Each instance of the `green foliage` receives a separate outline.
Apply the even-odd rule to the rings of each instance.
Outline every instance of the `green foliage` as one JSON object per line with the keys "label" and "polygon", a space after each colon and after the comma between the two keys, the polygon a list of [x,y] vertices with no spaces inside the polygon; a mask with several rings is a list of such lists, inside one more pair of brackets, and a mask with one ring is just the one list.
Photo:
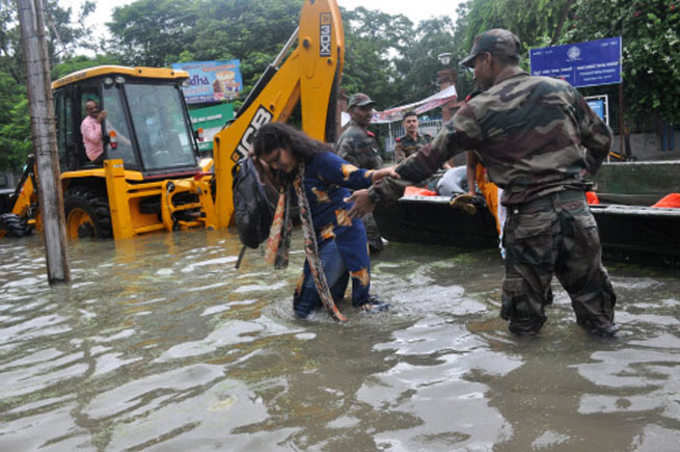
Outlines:
{"label": "green foliage", "polygon": [[0,0],[0,67],[5,72],[12,76],[17,83],[25,79],[23,64],[21,59],[20,38],[20,30],[18,26],[18,20],[15,6],[13,1],[9,0]]}
{"label": "green foliage", "polygon": [[197,31],[197,22],[199,15],[198,1],[193,0],[139,0],[128,5],[114,8],[112,22],[107,24],[115,40],[109,51],[117,53],[122,61],[126,64],[134,66],[148,66],[159,67],[166,66],[176,58],[186,48],[187,44],[194,41]]}
{"label": "green foliage", "polygon": [[[436,81],[437,71],[443,68],[437,57],[441,53],[451,51],[454,37],[454,26],[449,18],[430,19],[415,26],[408,18],[401,15],[391,15],[377,11],[368,10],[360,7],[352,11],[342,11],[345,33],[346,54],[343,87],[348,94],[361,91],[367,93],[377,102],[378,108],[384,109],[421,99],[439,91]],[[470,76],[461,70],[458,78],[468,90],[470,87]]]}
{"label": "green foliage", "polygon": [[22,167],[31,148],[30,118],[25,86],[16,82],[13,77],[4,71],[0,71],[0,119],[0,171],[9,169],[17,171]]}
{"label": "green foliage", "polygon": [[[132,65],[167,66],[175,62],[222,59],[240,59],[245,93],[249,91],[265,69],[273,60],[298,25],[302,0],[263,0],[256,2],[241,0],[139,0],[128,5],[114,9],[113,21],[108,24],[114,39],[109,51],[119,56],[122,63]],[[346,58],[342,84],[347,93],[364,91],[370,94],[382,108],[431,95],[437,89],[435,84],[436,72],[440,67],[435,55],[449,48],[453,33],[453,24],[448,20],[435,20],[415,29],[412,21],[401,15],[394,16],[378,11],[358,8],[351,11],[342,10],[345,33]],[[408,61],[418,56],[418,64]]]}
{"label": "green foliage", "polygon": [[[448,17],[425,20],[417,26],[412,34],[412,39],[399,58],[395,62],[398,72],[402,78],[397,81],[403,98],[399,99],[399,104],[410,102],[427,97],[438,90],[436,79],[437,72],[444,68],[437,57],[444,52],[450,53],[455,50],[453,46],[455,28],[452,22]],[[459,66],[458,62],[462,57],[462,52],[458,55],[454,54],[449,66],[456,69],[458,76],[457,86],[460,98],[472,90],[471,76],[467,71]]]}
{"label": "green foliage", "polygon": [[124,64],[162,67],[178,62],[224,59],[240,59],[245,91],[249,90],[267,66],[275,57],[297,26],[303,0],[262,0],[255,2],[243,0],[139,0],[128,5],[115,8],[112,22],[107,24],[115,40],[109,50],[117,55]]}
{"label": "green foliage", "polygon": [[[507,28],[519,35],[523,45],[523,66],[528,69],[528,49],[623,35],[623,68],[625,104],[629,119],[640,120],[656,116],[677,125],[680,119],[680,0],[468,0],[458,6],[456,24],[447,18],[435,18],[414,25],[408,18],[361,7],[350,11],[342,9],[345,32],[345,64],[342,85],[348,95],[362,90],[375,99],[379,108],[387,108],[426,97],[437,91],[436,74],[442,67],[436,57],[443,52],[453,53],[452,67],[469,52],[474,36],[487,29],[497,27]],[[115,9],[109,28],[113,39],[102,45],[92,41],[91,30],[84,26],[84,19],[94,11],[94,2],[88,0],[79,11],[61,7],[56,0],[47,0],[48,39],[52,75],[55,79],[75,71],[102,64],[123,64],[135,66],[167,66],[175,62],[222,59],[240,59],[244,85],[244,97],[278,53],[298,24],[302,0],[139,0]],[[20,167],[30,147],[30,131],[25,88],[25,77],[15,3],[11,0],[0,0],[0,169]],[[459,69],[457,87],[461,98],[472,90],[473,83],[470,71]],[[612,106],[618,103],[618,85],[582,89],[585,94],[609,94]],[[76,56],[80,48],[98,52],[95,58]],[[615,122],[616,108],[611,108]]]}
{"label": "green foliage", "polygon": [[624,97],[629,118],[637,122],[645,122],[651,115],[673,124],[680,124],[680,0],[610,0],[604,3],[592,0],[576,0],[568,25],[568,29],[562,38],[562,42],[575,42],[613,36],[622,36],[623,48],[623,79]]}
{"label": "green foliage", "polygon": [[116,55],[98,55],[93,58],[81,55],[66,60],[52,67],[51,76],[54,81],[71,73],[88,68],[103,65],[118,65],[122,63]]}
{"label": "green foliage", "polygon": [[[29,111],[26,90],[26,75],[20,41],[20,30],[15,2],[8,0],[0,0],[0,170],[12,169],[16,170],[22,167],[28,154],[32,149]],[[94,3],[90,1],[85,2],[72,23],[73,13],[70,8],[63,9],[56,0],[47,0],[46,5],[45,17],[47,29],[48,55],[51,65],[55,66],[75,52],[76,48],[94,48],[91,42],[91,33],[84,25],[85,18],[94,11]]]}
{"label": "green foliage", "polygon": [[[624,98],[629,118],[640,122],[654,115],[671,123],[680,124],[680,47],[680,1],[675,0],[470,0],[461,7],[456,32],[456,43],[466,49],[470,48],[475,35],[487,29],[497,27],[510,29],[517,34],[522,42],[525,56],[530,48],[586,41],[608,37],[623,36],[623,60]],[[608,93],[614,106],[618,103],[618,89],[615,85],[583,89],[584,93]]]}
{"label": "green foliage", "polygon": [[528,54],[528,48],[552,45],[556,43],[561,35],[561,31],[570,9],[575,0],[468,0],[459,11],[456,34],[456,43],[466,51],[471,48],[474,37],[481,32],[493,28],[504,28],[512,31],[519,36],[523,46],[524,53]]}
{"label": "green foliage", "polygon": [[70,22],[74,19],[72,8],[65,9],[60,6],[57,0],[48,0],[44,3],[46,7],[45,16],[48,32],[47,36],[48,40],[48,52],[50,59],[50,64],[54,65],[63,59],[71,57],[78,49],[82,49],[97,50],[98,46],[92,39],[92,31],[85,26],[84,22],[88,16],[94,12],[96,7],[94,1],[88,0],[83,4],[75,17],[75,23]]}
{"label": "green foliage", "polygon": [[393,28],[401,28],[400,36],[406,36],[403,32],[408,32],[412,25],[410,21],[402,16],[395,17],[381,12],[368,10],[362,7],[352,11],[342,11],[343,23],[345,35],[345,63],[342,84],[345,91],[350,95],[357,92],[365,92],[377,102],[378,108],[386,108],[392,106],[399,99],[394,97],[395,93],[390,85],[398,76],[389,56],[390,51],[394,52],[404,44],[396,40],[390,40],[394,35]]}

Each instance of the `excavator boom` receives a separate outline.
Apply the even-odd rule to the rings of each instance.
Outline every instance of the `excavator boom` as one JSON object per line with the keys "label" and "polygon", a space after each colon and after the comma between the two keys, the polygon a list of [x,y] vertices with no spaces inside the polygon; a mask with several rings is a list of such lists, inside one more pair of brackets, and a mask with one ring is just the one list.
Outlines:
{"label": "excavator boom", "polygon": [[[338,125],[335,99],[344,63],[344,34],[339,9],[335,0],[305,0],[302,10],[299,27],[271,65],[267,69],[245,102],[234,122],[214,136],[213,153],[216,182],[216,207],[218,227],[228,227],[233,213],[232,188],[232,168],[236,162],[251,150],[253,137],[261,126],[272,121],[286,121],[297,103],[301,101],[302,128],[310,136],[321,141],[334,141]],[[298,44],[294,50],[290,50],[295,40]]]}

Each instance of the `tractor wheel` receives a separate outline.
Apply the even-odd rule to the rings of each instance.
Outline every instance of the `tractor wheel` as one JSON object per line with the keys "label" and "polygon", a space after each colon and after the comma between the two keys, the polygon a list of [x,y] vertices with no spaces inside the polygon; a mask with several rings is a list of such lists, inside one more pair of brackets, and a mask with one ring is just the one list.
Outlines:
{"label": "tractor wheel", "polygon": [[19,216],[11,213],[7,213],[0,215],[0,231],[5,231],[8,236],[13,237],[21,237],[29,235],[31,232],[31,227],[27,224],[26,220]]}
{"label": "tractor wheel", "polygon": [[69,239],[77,239],[90,237],[99,239],[112,237],[112,229],[110,211],[106,196],[100,192],[92,190],[82,186],[70,188],[64,195],[64,204],[66,227],[66,233]]}

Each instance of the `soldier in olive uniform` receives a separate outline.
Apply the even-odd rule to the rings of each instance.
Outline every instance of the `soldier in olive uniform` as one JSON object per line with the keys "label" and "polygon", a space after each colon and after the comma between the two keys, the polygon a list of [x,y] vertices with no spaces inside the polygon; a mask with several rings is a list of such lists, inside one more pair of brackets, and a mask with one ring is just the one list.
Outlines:
{"label": "soldier in olive uniform", "polygon": [[402,136],[396,138],[395,153],[395,162],[398,163],[415,153],[421,148],[432,141],[432,137],[427,134],[420,134],[418,127],[419,126],[417,114],[413,111],[407,111],[403,116],[402,124],[406,133]]}
{"label": "soldier in olive uniform", "polygon": [[336,147],[336,153],[342,158],[360,168],[365,169],[379,169],[382,165],[378,143],[376,142],[375,134],[368,130],[372,115],[374,102],[368,95],[362,93],[358,93],[351,96],[348,105],[347,110],[350,115],[351,119],[347,127],[338,140]]}
{"label": "soldier in olive uniform", "polygon": [[[348,103],[348,112],[351,118],[349,125],[340,137],[336,145],[336,153],[342,158],[360,168],[371,170],[379,169],[383,163],[379,151],[379,147],[374,134],[367,129],[371,120],[374,102],[369,96],[363,93],[357,93],[352,95]],[[376,252],[383,250],[383,243],[379,231],[372,214],[369,213],[362,218],[365,225],[371,250]]]}
{"label": "soldier in olive uniform", "polygon": [[608,154],[612,139],[611,131],[589,107],[580,93],[565,81],[546,77],[530,76],[519,67],[519,40],[513,33],[502,29],[493,29],[476,36],[470,55],[461,63],[473,68],[477,83],[483,91],[460,108],[451,121],[447,122],[432,143],[395,168],[401,180],[389,178],[369,189],[355,192],[351,198],[356,202],[351,214],[356,215],[370,210],[383,199],[393,199],[403,193],[404,181],[420,181],[438,169],[442,162],[463,151],[472,149],[486,168],[489,179],[503,189],[502,204],[508,208],[503,240],[507,253],[502,293],[501,317],[509,321],[509,331],[519,334],[536,334],[546,320],[545,306],[552,303],[551,281],[554,274],[570,296],[577,323],[592,334],[612,337],[618,328],[613,322],[616,297],[607,273],[601,262],[601,245],[596,222],[585,201],[586,182],[583,176],[595,174]]}

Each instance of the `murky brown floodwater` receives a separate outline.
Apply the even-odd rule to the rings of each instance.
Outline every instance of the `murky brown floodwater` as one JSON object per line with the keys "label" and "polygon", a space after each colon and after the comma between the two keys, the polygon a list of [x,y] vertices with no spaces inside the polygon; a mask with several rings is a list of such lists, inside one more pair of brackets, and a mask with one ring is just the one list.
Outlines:
{"label": "murky brown floodwater", "polygon": [[239,239],[226,232],[197,231],[149,236],[119,243],[83,241],[70,246],[73,284],[52,289],[46,284],[43,250],[39,237],[0,242],[0,451],[60,450],[259,451],[294,450],[369,451],[678,451],[680,442],[680,282],[679,273],[628,266],[609,266],[619,298],[617,321],[624,327],[618,340],[591,339],[576,326],[566,294],[555,285],[556,302],[539,338],[515,339],[498,318],[501,263],[495,251],[455,255],[454,249],[390,244],[374,265],[374,290],[393,304],[391,312],[364,316],[343,304],[351,322],[337,325],[322,311],[306,322],[292,317],[291,294],[304,255],[297,251],[288,270],[275,271],[264,264],[257,251],[249,251],[240,271],[234,269]]}

